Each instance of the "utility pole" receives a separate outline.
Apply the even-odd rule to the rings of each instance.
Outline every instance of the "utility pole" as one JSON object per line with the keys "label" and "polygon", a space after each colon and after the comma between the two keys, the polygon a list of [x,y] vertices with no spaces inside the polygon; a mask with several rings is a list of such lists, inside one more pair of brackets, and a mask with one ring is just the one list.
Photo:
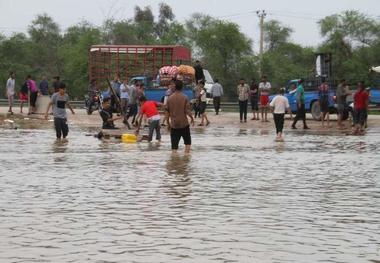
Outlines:
{"label": "utility pole", "polygon": [[267,14],[265,11],[266,10],[261,10],[256,11],[258,18],[259,16],[260,22],[260,42],[259,59],[259,69],[260,77],[262,74],[262,65],[263,53],[264,35],[264,18],[265,18]]}

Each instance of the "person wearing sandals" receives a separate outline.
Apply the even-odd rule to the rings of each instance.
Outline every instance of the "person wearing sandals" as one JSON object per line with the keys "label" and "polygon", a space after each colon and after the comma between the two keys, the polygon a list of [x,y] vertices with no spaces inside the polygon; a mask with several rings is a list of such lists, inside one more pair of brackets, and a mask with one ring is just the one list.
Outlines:
{"label": "person wearing sandals", "polygon": [[200,108],[199,112],[201,116],[201,123],[197,126],[203,126],[205,125],[204,122],[206,119],[206,125],[207,127],[210,123],[207,117],[206,109],[207,107],[207,99],[206,94],[205,83],[202,79],[199,83],[200,87],[199,102],[200,100]]}

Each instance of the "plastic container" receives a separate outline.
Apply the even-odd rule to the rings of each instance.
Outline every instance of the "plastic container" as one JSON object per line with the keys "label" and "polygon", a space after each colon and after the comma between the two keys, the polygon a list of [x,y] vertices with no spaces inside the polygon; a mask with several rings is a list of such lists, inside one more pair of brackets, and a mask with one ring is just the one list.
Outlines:
{"label": "plastic container", "polygon": [[123,134],[121,138],[122,142],[125,143],[136,143],[137,141],[137,136],[134,134],[129,134],[125,133],[127,134]]}

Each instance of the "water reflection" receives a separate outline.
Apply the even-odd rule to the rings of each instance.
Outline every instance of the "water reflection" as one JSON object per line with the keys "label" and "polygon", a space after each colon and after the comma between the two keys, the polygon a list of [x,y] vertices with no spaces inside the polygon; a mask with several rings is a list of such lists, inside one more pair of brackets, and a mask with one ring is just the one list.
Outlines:
{"label": "water reflection", "polygon": [[183,155],[183,145],[177,153],[171,154],[169,135],[164,135],[162,144],[152,143],[123,144],[118,140],[101,141],[74,129],[70,132],[69,143],[54,142],[53,130],[0,130],[0,143],[2,150],[0,168],[0,262],[83,262],[84,258],[90,262],[253,262],[367,262],[379,258],[379,203],[380,162],[378,153],[380,149],[380,131],[362,137],[327,135],[287,131],[284,143],[274,141],[276,135],[269,128],[269,135],[262,136],[258,129],[242,129],[227,127],[223,129],[202,129],[203,134],[195,132],[191,155]]}
{"label": "water reflection", "polygon": [[53,142],[52,147],[52,151],[54,154],[54,162],[58,163],[65,162],[67,159],[67,155],[63,154],[67,152],[68,146],[68,140],[65,140],[57,139]]}
{"label": "water reflection", "polygon": [[179,153],[171,153],[166,163],[166,168],[167,174],[164,179],[165,183],[165,187],[170,191],[167,192],[174,196],[179,198],[188,197],[191,193],[191,189],[192,181],[189,172],[190,168],[189,165],[191,161],[191,155],[182,155]]}

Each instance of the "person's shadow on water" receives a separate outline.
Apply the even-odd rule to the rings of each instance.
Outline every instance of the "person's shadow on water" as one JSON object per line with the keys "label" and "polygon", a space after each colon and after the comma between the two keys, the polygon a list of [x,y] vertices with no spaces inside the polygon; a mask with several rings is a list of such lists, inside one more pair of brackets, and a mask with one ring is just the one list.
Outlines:
{"label": "person's shadow on water", "polygon": [[191,177],[189,173],[190,168],[189,165],[191,161],[191,155],[182,155],[178,153],[172,153],[167,161],[166,166],[167,174],[164,179],[164,183],[167,190],[166,192],[172,197],[179,198],[185,198],[192,194],[192,182]]}

